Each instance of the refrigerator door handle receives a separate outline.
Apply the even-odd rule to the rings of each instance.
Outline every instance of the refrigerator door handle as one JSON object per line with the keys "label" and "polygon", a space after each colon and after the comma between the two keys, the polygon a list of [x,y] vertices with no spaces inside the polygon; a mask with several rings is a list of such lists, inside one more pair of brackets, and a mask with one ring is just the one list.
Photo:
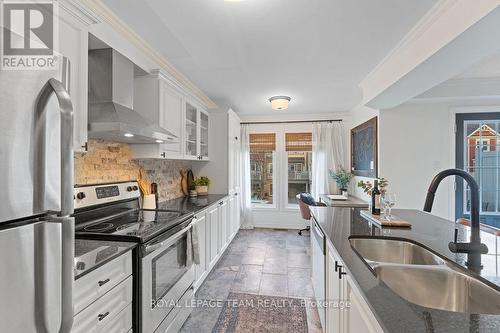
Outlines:
{"label": "refrigerator door handle", "polygon": [[[35,141],[37,145],[34,170],[34,207],[44,212],[46,163],[46,107],[50,97],[54,93],[58,100],[60,111],[61,130],[60,137],[61,161],[61,211],[54,220],[61,223],[61,245],[62,249],[61,276],[61,321],[59,333],[69,333],[73,323],[73,316],[74,250],[74,220],[72,216],[74,210],[73,195],[73,115],[73,109],[71,99],[63,83],[51,77],[43,87],[36,101],[35,118]],[[68,78],[64,73],[69,73],[69,61],[63,61],[63,77]]]}

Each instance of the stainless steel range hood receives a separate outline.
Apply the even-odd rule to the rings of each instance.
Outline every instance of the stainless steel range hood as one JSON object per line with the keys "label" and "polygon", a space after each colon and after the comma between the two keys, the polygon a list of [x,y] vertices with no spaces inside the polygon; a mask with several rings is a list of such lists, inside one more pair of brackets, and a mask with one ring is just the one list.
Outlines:
{"label": "stainless steel range hood", "polygon": [[89,137],[127,143],[159,143],[166,142],[173,143],[179,141],[176,136],[152,122],[133,110],[134,78],[134,64],[118,52],[110,48],[105,49],[89,50],[88,67],[89,94],[88,99]]}

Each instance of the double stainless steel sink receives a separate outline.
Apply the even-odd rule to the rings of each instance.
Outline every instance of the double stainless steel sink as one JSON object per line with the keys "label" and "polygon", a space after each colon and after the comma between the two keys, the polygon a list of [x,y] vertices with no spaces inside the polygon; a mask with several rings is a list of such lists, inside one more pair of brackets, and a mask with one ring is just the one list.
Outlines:
{"label": "double stainless steel sink", "polygon": [[372,238],[351,238],[350,241],[352,247],[369,263],[388,263],[410,265],[442,265],[446,263],[444,261],[436,255],[422,247],[413,243],[399,240]]}
{"label": "double stainless steel sink", "polygon": [[374,238],[349,238],[351,246],[366,263],[372,268],[378,279],[384,283],[398,295],[410,302],[424,307],[457,312],[476,314],[500,314],[500,292],[477,279],[452,268],[445,260],[421,246],[411,242],[402,240]]}

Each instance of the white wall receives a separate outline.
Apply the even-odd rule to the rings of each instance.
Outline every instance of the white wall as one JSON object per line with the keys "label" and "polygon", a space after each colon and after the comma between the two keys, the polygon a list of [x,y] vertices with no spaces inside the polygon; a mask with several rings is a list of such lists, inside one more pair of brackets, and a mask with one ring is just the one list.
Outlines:
{"label": "white wall", "polygon": [[[379,124],[380,166],[380,175],[388,179],[390,184],[390,191],[397,195],[396,208],[422,209],[429,184],[435,174],[447,168],[455,168],[455,119],[457,113],[488,112],[498,112],[500,108],[493,105],[500,105],[499,100],[485,99],[477,100],[429,102],[423,103],[407,103],[392,109],[381,110]],[[455,220],[455,195],[453,177],[443,181],[437,193],[432,213],[441,217],[451,220]]]}
{"label": "white wall", "polygon": [[[380,124],[379,141],[383,157],[380,161],[380,175],[389,180],[389,191],[397,195],[397,208],[423,209],[427,189],[434,175],[444,169],[454,167],[454,155],[450,156],[454,143],[450,137],[450,131],[454,133],[454,122],[450,118],[448,104],[431,104],[427,105],[404,105],[390,110],[380,110]],[[445,218],[452,216],[453,186],[451,177],[443,182],[437,193],[432,213]]]}

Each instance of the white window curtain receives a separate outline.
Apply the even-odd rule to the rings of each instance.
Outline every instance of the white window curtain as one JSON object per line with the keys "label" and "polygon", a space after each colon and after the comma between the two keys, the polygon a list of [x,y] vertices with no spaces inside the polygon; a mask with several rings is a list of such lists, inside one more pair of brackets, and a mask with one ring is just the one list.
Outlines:
{"label": "white window curtain", "polygon": [[252,221],[251,200],[251,183],[250,160],[250,142],[248,125],[241,125],[241,164],[240,162],[241,169],[241,194],[240,198],[241,202],[241,228],[245,229],[249,229],[253,227]]}
{"label": "white window curtain", "polygon": [[313,123],[312,138],[312,180],[311,193],[317,201],[320,194],[328,194],[337,193],[338,189],[335,183],[331,178],[329,174],[329,170],[337,171],[341,167],[345,168],[344,159],[344,151],[343,126],[342,122],[320,122]]}

